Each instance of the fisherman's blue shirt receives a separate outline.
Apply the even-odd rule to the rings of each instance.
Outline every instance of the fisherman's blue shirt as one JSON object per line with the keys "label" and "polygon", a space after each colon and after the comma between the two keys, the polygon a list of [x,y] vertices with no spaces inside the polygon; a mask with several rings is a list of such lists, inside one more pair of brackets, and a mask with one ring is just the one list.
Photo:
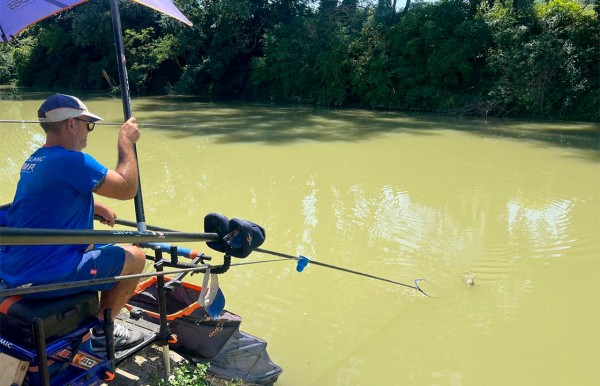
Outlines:
{"label": "fisherman's blue shirt", "polygon": [[[90,156],[82,152],[69,150],[59,146],[40,148],[27,159],[22,167],[15,197],[6,217],[7,226],[21,228],[93,229],[94,204],[93,189],[106,176],[108,169]],[[27,283],[47,283],[56,282],[68,276],[75,270],[88,245],[42,245],[40,246],[8,246],[0,247],[0,278],[15,286]]]}

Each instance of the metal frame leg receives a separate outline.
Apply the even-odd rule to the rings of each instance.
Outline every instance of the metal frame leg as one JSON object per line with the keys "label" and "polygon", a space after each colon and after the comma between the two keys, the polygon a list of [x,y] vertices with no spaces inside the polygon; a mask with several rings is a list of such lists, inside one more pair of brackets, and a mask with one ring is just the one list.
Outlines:
{"label": "metal frame leg", "polygon": [[50,386],[50,378],[49,373],[47,356],[46,349],[45,334],[43,325],[43,321],[39,318],[35,318],[33,321],[33,326],[35,341],[36,350],[38,361],[38,372],[40,379],[40,385],[45,386]]}

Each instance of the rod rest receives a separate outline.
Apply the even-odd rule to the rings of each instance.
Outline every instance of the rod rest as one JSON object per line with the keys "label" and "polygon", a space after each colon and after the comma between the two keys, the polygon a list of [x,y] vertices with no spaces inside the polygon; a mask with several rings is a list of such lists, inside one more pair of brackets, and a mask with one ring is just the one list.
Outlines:
{"label": "rod rest", "polygon": [[231,263],[231,256],[229,255],[225,255],[224,257],[224,261],[223,265],[219,266],[217,266],[211,269],[211,273],[216,274],[223,274],[229,270]]}

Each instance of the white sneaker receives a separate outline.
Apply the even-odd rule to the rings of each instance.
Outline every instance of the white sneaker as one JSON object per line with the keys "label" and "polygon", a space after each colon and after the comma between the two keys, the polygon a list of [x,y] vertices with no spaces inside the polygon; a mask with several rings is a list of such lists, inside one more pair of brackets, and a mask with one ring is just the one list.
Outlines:
{"label": "white sneaker", "polygon": [[[114,336],[115,352],[133,347],[143,341],[144,337],[143,332],[131,330],[118,323],[114,323]],[[91,337],[92,347],[92,351],[96,352],[99,351],[106,351],[106,341],[104,332],[99,333],[93,330],[92,331]]]}

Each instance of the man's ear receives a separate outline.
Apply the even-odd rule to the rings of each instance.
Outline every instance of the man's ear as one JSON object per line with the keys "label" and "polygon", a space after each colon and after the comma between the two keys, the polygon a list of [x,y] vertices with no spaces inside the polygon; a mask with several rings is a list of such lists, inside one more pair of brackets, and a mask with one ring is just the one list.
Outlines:
{"label": "man's ear", "polygon": [[76,131],[74,119],[72,118],[70,118],[64,121],[64,125],[69,133],[73,133]]}

